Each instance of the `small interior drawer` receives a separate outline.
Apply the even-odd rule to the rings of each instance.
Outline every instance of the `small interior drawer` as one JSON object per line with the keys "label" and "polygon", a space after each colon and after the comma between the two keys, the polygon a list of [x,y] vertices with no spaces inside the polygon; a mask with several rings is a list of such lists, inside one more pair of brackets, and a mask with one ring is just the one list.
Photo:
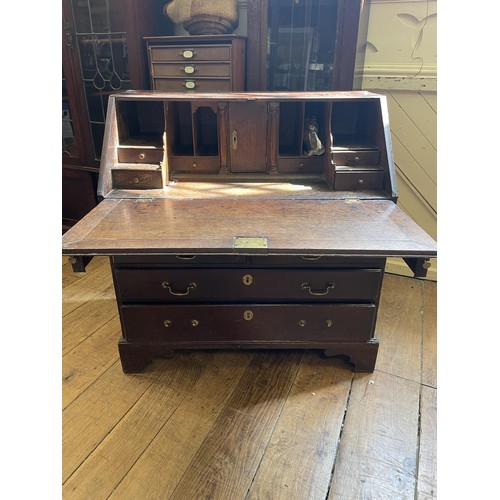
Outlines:
{"label": "small interior drawer", "polygon": [[201,77],[230,77],[230,63],[209,63],[197,62],[175,63],[164,63],[156,62],[152,64],[152,77],[190,77],[194,78]]}
{"label": "small interior drawer", "polygon": [[142,163],[146,164],[155,163],[160,163],[163,159],[163,149],[157,148],[138,148],[118,147],[117,149],[118,161],[121,163]]}
{"label": "small interior drawer", "polygon": [[196,157],[182,156],[174,156],[170,158],[170,167],[172,173],[191,173],[195,174],[200,172],[207,173],[219,173],[220,169],[220,162],[219,157],[200,156]]}
{"label": "small interior drawer", "polygon": [[214,265],[234,265],[246,263],[247,257],[242,255],[204,255],[182,254],[176,255],[149,255],[145,256],[139,255],[120,255],[111,257],[115,267],[136,267],[145,268],[143,267],[155,268],[168,266],[185,267],[205,266]]}
{"label": "small interior drawer", "polygon": [[231,91],[231,79],[216,79],[208,78],[204,79],[200,78],[153,78],[154,89],[161,91],[170,91],[174,92],[187,91],[205,92],[216,91]]}
{"label": "small interior drawer", "polygon": [[350,170],[338,170],[337,168],[335,175],[335,190],[378,190],[383,189],[383,177],[384,179],[383,171],[377,170],[358,170],[354,169]]}
{"label": "small interior drawer", "polygon": [[123,302],[172,302],[227,301],[304,302],[375,301],[378,297],[382,279],[382,271],[378,269],[347,270],[299,269],[288,270],[254,269],[151,269],[138,270],[117,269],[115,273],[117,289]]}
{"label": "small interior drawer", "polygon": [[279,157],[279,173],[322,173],[324,169],[324,157],[311,157],[295,158]]}
{"label": "small interior drawer", "polygon": [[229,61],[231,54],[231,47],[228,45],[206,45],[208,46],[195,45],[189,46],[186,45],[182,46],[149,46],[151,62],[162,61],[168,62],[171,61]]}
{"label": "small interior drawer", "polygon": [[378,149],[352,150],[338,149],[334,147],[332,153],[332,158],[335,164],[347,166],[362,166],[366,165],[373,166],[378,165],[379,161],[379,153]]}
{"label": "small interior drawer", "polygon": [[162,173],[159,168],[155,170],[149,169],[150,170],[127,169],[115,168],[111,170],[113,187],[116,189],[159,189],[163,187],[163,182]]}
{"label": "small interior drawer", "polygon": [[375,304],[312,304],[278,305],[246,304],[228,305],[198,305],[194,306],[176,305],[167,306],[157,305],[125,305],[120,308],[125,338],[130,341],[181,342],[193,342],[201,345],[205,342],[224,341],[230,342],[247,341],[257,342],[262,341],[367,341],[372,338],[377,310]]}

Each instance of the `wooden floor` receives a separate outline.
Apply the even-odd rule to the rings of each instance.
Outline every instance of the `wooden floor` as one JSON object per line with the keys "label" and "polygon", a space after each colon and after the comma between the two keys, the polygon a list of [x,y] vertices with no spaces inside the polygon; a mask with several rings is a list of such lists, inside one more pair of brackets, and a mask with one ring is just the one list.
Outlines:
{"label": "wooden floor", "polygon": [[222,499],[297,500],[320,499],[436,499],[436,283],[387,274],[385,278],[377,326],[380,348],[375,373],[355,374],[342,360],[326,358],[314,351],[183,352],[171,359],[155,360],[143,374],[125,375],[121,370],[116,344],[121,334],[108,260],[102,257],[93,259],[86,273],[74,273],[63,258],[63,499]]}

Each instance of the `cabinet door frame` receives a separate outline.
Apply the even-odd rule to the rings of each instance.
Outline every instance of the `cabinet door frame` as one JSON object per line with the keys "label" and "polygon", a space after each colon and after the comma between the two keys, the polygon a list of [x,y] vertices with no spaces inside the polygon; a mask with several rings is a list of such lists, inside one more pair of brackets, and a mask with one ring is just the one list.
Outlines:
{"label": "cabinet door frame", "polygon": [[[361,61],[356,48],[366,43],[367,21],[369,3],[362,0],[338,0],[335,50],[333,57],[333,73],[330,90],[350,90],[358,87],[360,82],[355,73],[356,57],[358,54],[358,65]],[[256,68],[250,72],[247,72],[247,87],[249,91],[266,91],[267,83],[266,67],[267,57],[268,16],[269,2],[273,0],[249,0],[247,15],[248,24],[247,55],[247,68]]]}

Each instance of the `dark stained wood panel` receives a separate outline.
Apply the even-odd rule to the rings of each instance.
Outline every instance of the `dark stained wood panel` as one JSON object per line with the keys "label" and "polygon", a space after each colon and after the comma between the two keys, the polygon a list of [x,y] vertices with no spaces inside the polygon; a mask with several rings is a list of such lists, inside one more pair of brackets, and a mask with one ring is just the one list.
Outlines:
{"label": "dark stained wood panel", "polygon": [[235,237],[266,237],[269,245],[262,253],[275,254],[325,254],[379,256],[418,256],[431,257],[436,255],[436,244],[425,232],[391,201],[385,200],[216,200],[182,200],[139,198],[140,199],[105,200],[75,228],[67,232],[63,238],[63,254],[114,255],[139,253],[181,253],[187,249],[195,253],[252,253],[252,250],[237,250],[233,249]]}

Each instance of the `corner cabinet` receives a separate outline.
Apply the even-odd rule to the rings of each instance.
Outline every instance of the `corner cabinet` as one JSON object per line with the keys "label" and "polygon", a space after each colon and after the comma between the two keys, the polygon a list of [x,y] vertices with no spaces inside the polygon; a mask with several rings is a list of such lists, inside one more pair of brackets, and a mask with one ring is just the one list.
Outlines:
{"label": "corner cabinet", "polygon": [[63,254],[73,256],[109,255],[123,332],[118,345],[124,372],[140,372],[153,357],[167,355],[178,349],[270,348],[275,349],[320,349],[328,356],[344,356],[359,371],[373,371],[378,349],[375,328],[386,257],[402,257],[417,276],[425,276],[430,258],[436,256],[436,243],[396,205],[397,195],[385,97],[366,92],[173,94],[129,91],[110,97],[98,190],[103,201],[63,237]]}
{"label": "corner cabinet", "polygon": [[142,36],[154,34],[168,34],[168,24],[162,11],[165,2],[156,0],[130,0],[103,2],[91,2],[87,0],[62,0],[62,82],[63,86],[62,99],[62,223],[64,232],[97,205],[96,190],[104,132],[108,97],[111,93],[132,88],[139,89],[148,88],[147,58],[143,47]]}

